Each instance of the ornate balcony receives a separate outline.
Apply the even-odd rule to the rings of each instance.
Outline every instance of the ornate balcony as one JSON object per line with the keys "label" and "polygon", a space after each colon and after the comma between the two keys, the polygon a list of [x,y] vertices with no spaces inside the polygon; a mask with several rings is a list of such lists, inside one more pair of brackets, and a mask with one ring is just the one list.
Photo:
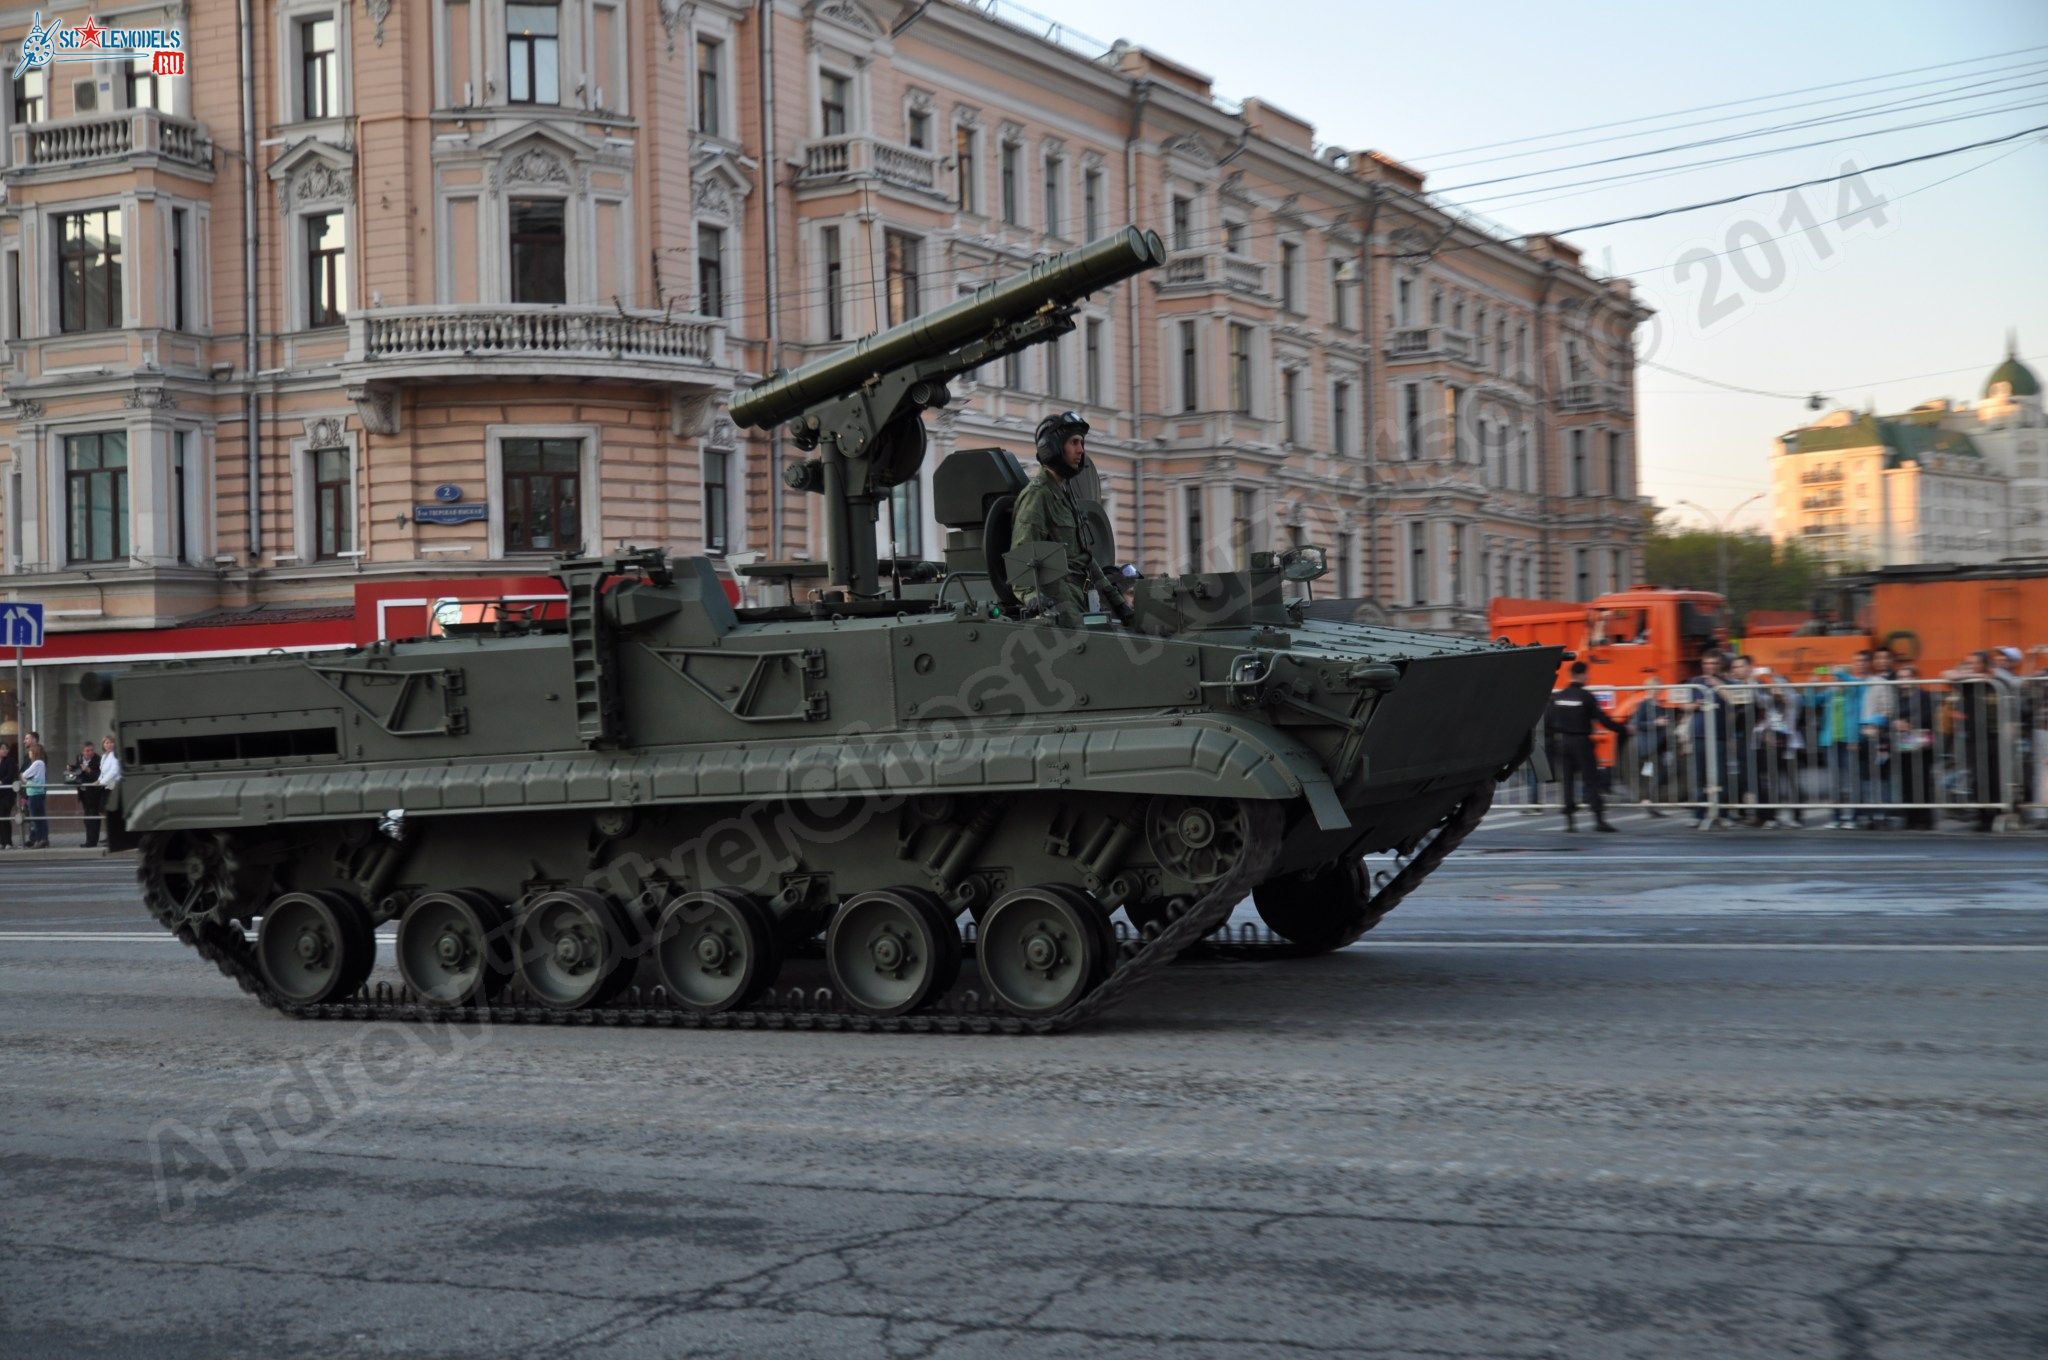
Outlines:
{"label": "ornate balcony", "polygon": [[370,428],[392,433],[391,388],[412,381],[486,380],[545,381],[568,378],[665,385],[677,390],[722,388],[727,383],[724,320],[697,316],[673,316],[646,310],[530,304],[471,304],[375,309],[348,318],[348,351],[337,367]]}
{"label": "ornate balcony", "polygon": [[844,135],[813,140],[802,145],[803,161],[796,180],[799,189],[835,185],[869,179],[942,198],[950,191],[940,183],[940,158],[933,153],[860,135]]}
{"label": "ornate balcony", "polygon": [[17,126],[11,130],[11,158],[6,175],[15,179],[42,172],[66,171],[130,160],[159,161],[213,175],[213,143],[202,124],[152,109],[137,109]]}
{"label": "ornate balcony", "polygon": [[1218,250],[1178,250],[1169,256],[1160,283],[1162,290],[1177,292],[1203,292],[1221,290],[1262,298],[1268,297],[1266,285],[1266,266],[1258,262]]}
{"label": "ornate balcony", "polygon": [[1468,363],[1472,361],[1475,342],[1470,334],[1440,326],[1395,328],[1388,335],[1388,357],[1392,360],[1448,359]]}
{"label": "ornate balcony", "polygon": [[1601,411],[1628,411],[1627,387],[1616,383],[1583,381],[1566,384],[1560,392],[1559,409],[1566,412]]}

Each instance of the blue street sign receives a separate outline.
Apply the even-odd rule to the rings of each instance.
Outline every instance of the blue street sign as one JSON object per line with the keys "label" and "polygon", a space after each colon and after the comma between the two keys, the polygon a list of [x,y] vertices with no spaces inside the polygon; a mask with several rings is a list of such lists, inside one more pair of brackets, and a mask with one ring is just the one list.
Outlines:
{"label": "blue street sign", "polygon": [[41,648],[44,644],[44,617],[41,603],[0,603],[0,645],[28,648]]}
{"label": "blue street sign", "polygon": [[485,520],[488,516],[488,505],[481,503],[457,503],[453,504],[418,504],[415,509],[414,518],[416,522],[424,524],[455,524]]}

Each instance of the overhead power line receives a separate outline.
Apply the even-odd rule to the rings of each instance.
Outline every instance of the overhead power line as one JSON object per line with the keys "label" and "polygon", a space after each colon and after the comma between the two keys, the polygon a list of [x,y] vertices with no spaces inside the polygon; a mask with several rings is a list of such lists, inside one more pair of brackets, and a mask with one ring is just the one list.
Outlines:
{"label": "overhead power line", "polygon": [[[1614,134],[1498,156],[1426,167],[1431,175],[1440,175],[1477,166],[1495,165],[1618,142],[1624,142],[1696,128],[1736,122],[1868,97],[1870,91],[1858,91],[1812,100],[1802,100],[1766,108],[1679,123],[1663,127]],[[2048,71],[2048,59],[2036,58],[2009,66],[1892,86],[1887,96],[1927,86],[1944,87],[1933,93],[1945,93],[1969,88],[1989,80],[2000,80]],[[1912,95],[1916,100],[1926,95]]]}
{"label": "overhead power line", "polygon": [[[1612,155],[1593,160],[1533,170],[1438,188],[1437,192],[1452,193],[1671,154],[1862,119],[2040,89],[2045,82],[2032,78],[2002,85],[1989,86],[1963,94],[1867,106],[1860,109],[1718,136]],[[1950,118],[1854,133],[1848,136],[1870,136],[1923,126]],[[1777,151],[1801,149],[1802,145],[1763,149],[1759,154],[1772,154]],[[1972,117],[2000,110],[1984,110],[1957,117]],[[1823,145],[1827,142],[1812,142],[1803,146]]]}
{"label": "overhead power line", "polygon": [[1416,159],[1425,163],[1433,159],[1510,146],[1655,121],[1662,119],[1763,102],[1768,100],[1869,83],[1894,77],[1971,65],[2034,53],[2048,51],[2048,43],[2031,47],[1993,53],[1971,58],[1904,69],[1676,110],[1476,145],[1445,152],[1425,154]]}

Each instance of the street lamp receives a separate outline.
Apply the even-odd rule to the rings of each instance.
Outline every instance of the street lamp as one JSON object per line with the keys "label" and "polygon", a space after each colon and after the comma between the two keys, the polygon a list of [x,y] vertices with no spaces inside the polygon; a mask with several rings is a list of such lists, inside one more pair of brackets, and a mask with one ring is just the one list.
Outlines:
{"label": "street lamp", "polygon": [[1705,516],[1715,526],[1716,536],[1718,592],[1726,603],[1728,595],[1727,525],[1746,507],[1768,494],[1760,491],[1721,515],[1689,500],[1678,500],[1676,504],[1691,508]]}

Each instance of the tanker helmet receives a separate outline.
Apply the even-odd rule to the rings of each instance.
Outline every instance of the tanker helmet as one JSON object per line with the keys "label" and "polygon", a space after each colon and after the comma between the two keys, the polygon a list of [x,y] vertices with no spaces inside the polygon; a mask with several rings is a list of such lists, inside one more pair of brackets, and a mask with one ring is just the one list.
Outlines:
{"label": "tanker helmet", "polygon": [[[1090,428],[1085,419],[1076,412],[1069,410],[1046,418],[1038,424],[1035,435],[1036,456],[1039,463],[1064,477],[1079,469],[1068,470],[1064,462],[1063,449],[1066,439],[1075,434],[1087,435]],[[1080,467],[1087,466],[1085,456]]]}

